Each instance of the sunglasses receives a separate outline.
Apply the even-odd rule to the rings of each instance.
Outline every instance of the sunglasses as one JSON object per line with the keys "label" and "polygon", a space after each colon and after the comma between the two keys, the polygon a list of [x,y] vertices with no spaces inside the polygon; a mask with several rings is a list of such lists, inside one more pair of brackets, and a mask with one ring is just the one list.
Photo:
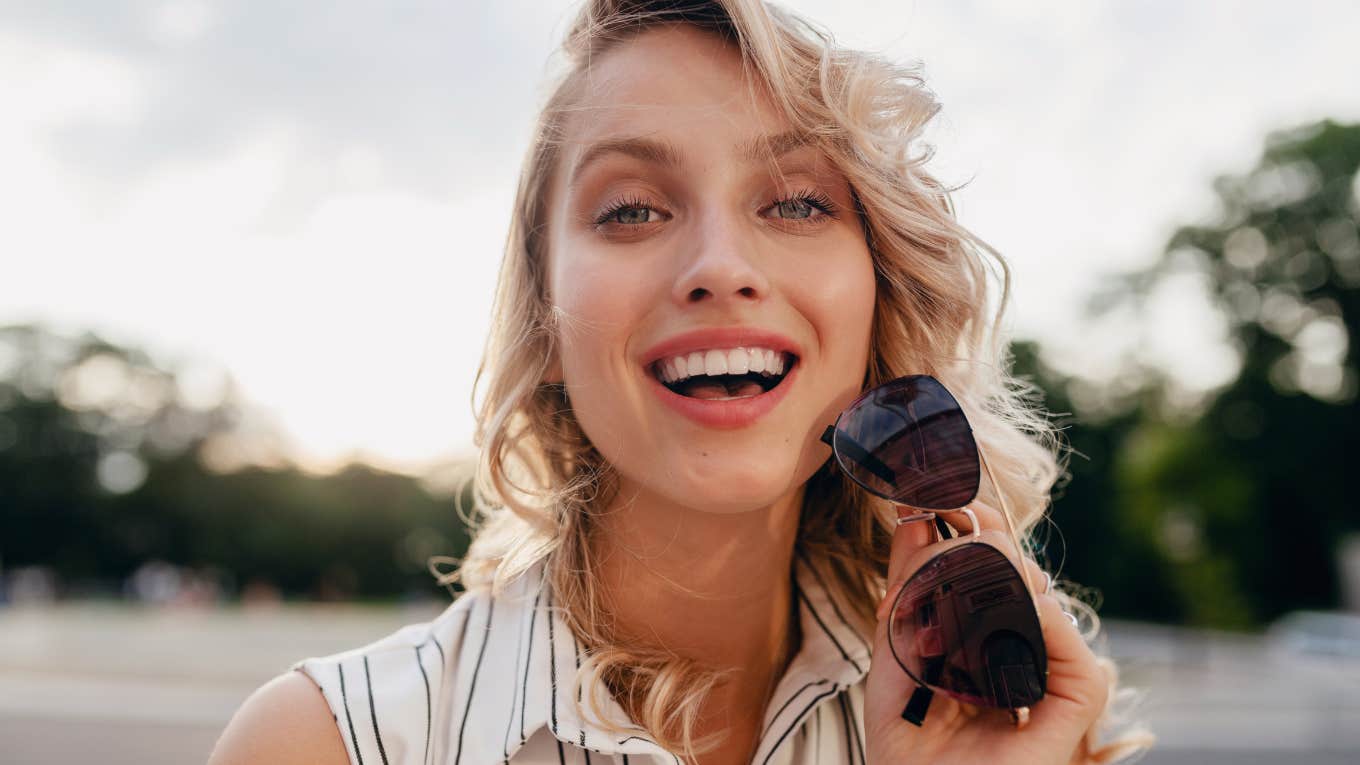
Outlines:
{"label": "sunglasses", "polygon": [[[889,622],[889,642],[895,660],[918,685],[901,717],[918,726],[922,725],[935,691],[974,706],[1007,709],[1016,725],[1024,725],[1031,706],[1045,695],[1047,658],[1038,616],[1027,578],[1000,549],[980,538],[977,517],[967,506],[976,498],[983,469],[996,486],[960,405],[941,383],[929,375],[913,375],[896,379],[862,393],[822,435],[841,470],[868,492],[914,512],[899,512],[898,524],[932,520],[940,541],[955,536],[937,513],[962,512],[970,519],[971,538],[932,557],[905,582],[894,601]],[[1019,559],[1023,560],[1003,497],[998,498]]]}

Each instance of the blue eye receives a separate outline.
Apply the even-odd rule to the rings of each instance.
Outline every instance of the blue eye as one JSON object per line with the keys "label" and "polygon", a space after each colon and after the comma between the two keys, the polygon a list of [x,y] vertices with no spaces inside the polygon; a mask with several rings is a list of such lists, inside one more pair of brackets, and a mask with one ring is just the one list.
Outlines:
{"label": "blue eye", "polygon": [[[777,210],[779,218],[807,225],[815,224],[825,217],[835,218],[840,209],[827,195],[819,191],[805,190],[784,198],[772,200],[766,210]],[[624,227],[635,227],[664,220],[665,214],[640,197],[631,197],[611,203],[593,222],[596,228],[612,223]],[[823,214],[814,217],[814,210]]]}
{"label": "blue eye", "polygon": [[834,218],[839,209],[828,196],[821,192],[806,190],[786,198],[774,200],[770,203],[770,208],[778,211],[783,219],[801,221],[815,221],[812,210],[818,210],[826,216]]}
{"label": "blue eye", "polygon": [[776,206],[782,217],[800,219],[806,218],[812,215],[814,208],[804,200],[791,199],[779,202]]}
{"label": "blue eye", "polygon": [[652,207],[644,200],[635,197],[618,201],[610,205],[594,222],[597,227],[612,222],[626,226],[636,226],[660,220],[662,215],[659,211]]}

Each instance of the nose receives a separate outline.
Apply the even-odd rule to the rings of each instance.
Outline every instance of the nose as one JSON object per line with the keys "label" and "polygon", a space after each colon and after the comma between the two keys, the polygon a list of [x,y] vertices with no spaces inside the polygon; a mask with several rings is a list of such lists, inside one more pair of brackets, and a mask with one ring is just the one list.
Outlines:
{"label": "nose", "polygon": [[740,222],[728,220],[716,220],[721,216],[714,216],[699,231],[694,245],[687,255],[674,286],[672,297],[677,304],[683,307],[708,301],[720,304],[731,302],[758,302],[766,297],[770,288],[768,278],[755,259],[754,245],[740,234]]}

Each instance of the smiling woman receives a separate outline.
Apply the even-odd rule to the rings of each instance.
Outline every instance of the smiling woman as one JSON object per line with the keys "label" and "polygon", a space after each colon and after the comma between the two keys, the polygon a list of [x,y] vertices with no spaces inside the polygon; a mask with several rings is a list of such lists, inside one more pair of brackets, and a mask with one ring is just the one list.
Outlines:
{"label": "smiling woman", "polygon": [[[1025,538],[1042,518],[1058,468],[1044,420],[1014,394],[987,289],[998,278],[1003,306],[1009,279],[1002,259],[955,221],[947,192],[922,168],[930,152],[911,153],[938,106],[912,71],[839,47],[809,25],[759,0],[701,2],[592,0],[569,32],[565,46],[573,65],[547,102],[521,180],[480,382],[481,522],[468,557],[454,574],[468,589],[442,616],[345,654],[306,660],[252,697],[222,737],[217,762],[630,762],[759,763],[992,761],[1023,763],[1110,762],[1147,744],[1144,738],[1099,741],[1116,674],[1086,646],[1099,627],[1092,612],[1060,590],[1029,592],[1042,620],[1048,660],[1047,694],[1013,724],[1001,712],[941,698],[929,725],[914,727],[901,718],[913,685],[893,659],[882,607],[936,551],[913,509],[893,507],[843,478],[821,436],[862,390],[904,375],[932,375],[952,391],[988,458],[987,478],[960,528],[990,538],[1010,528]],[[1039,567],[1015,552],[1026,582],[1043,581]],[[1085,615],[1085,634],[1061,615],[1063,608]]]}

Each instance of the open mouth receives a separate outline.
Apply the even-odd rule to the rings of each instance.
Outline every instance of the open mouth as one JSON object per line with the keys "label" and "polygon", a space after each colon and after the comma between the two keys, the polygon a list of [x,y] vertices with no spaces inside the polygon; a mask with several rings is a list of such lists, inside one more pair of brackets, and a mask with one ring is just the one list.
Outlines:
{"label": "open mouth", "polygon": [[794,354],[765,348],[740,348],[700,351],[661,359],[650,365],[650,371],[666,388],[679,395],[702,400],[731,400],[755,397],[774,389],[785,379],[798,360]]}

